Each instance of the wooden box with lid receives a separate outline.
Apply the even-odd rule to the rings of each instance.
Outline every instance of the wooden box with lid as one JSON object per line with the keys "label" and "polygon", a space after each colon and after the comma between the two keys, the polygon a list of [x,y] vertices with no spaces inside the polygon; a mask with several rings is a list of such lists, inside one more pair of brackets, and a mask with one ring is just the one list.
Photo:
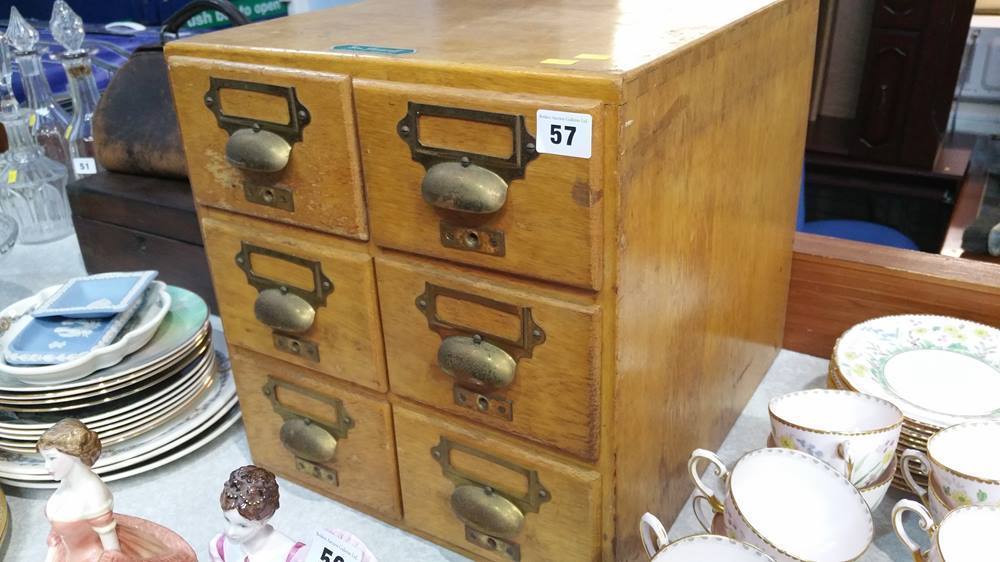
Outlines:
{"label": "wooden box with lid", "polygon": [[627,1],[364,0],[360,3],[184,39],[168,45],[167,56],[192,182],[255,460],[270,469],[476,559],[500,560],[638,560],[643,556],[636,526],[642,513],[675,514],[690,493],[685,464],[692,448],[717,446],[770,364],[781,342],[806,122],[817,8],[816,0]]}

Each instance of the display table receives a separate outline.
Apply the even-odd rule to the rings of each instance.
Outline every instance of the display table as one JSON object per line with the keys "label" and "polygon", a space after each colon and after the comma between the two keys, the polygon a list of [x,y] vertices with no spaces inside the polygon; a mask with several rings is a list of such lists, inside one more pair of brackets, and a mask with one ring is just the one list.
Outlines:
{"label": "display table", "polygon": [[[171,527],[192,544],[203,560],[208,560],[205,549],[212,536],[221,531],[223,521],[218,502],[221,486],[232,469],[252,462],[242,424],[237,424],[204,448],[176,462],[143,475],[111,483],[117,511],[146,518]],[[405,560],[413,562],[466,559],[431,543],[287,481],[281,480],[281,507],[273,521],[277,528],[298,539],[307,540],[320,527],[342,528],[351,531],[365,541],[382,562]],[[778,357],[723,444],[719,454],[730,466],[744,453],[763,446],[770,429],[766,403],[771,397],[795,390],[824,387],[828,361],[784,350]],[[0,291],[0,305],[4,306],[36,290],[84,272],[75,236],[55,243],[34,247],[17,246],[4,265],[0,281],[9,284],[10,291]],[[49,524],[44,517],[44,507],[50,491],[5,488],[12,514],[12,533],[5,553],[0,551],[0,559],[11,562],[37,562],[44,559]],[[892,532],[889,515],[893,504],[905,494],[891,489],[874,515],[877,538],[860,562],[902,561],[911,559]],[[669,534],[677,538],[702,532],[687,503]],[[650,510],[665,520],[670,516],[650,505]]]}
{"label": "display table", "polygon": [[[201,557],[212,535],[221,531],[223,521],[217,498],[230,470],[251,462],[242,425],[238,424],[209,445],[188,457],[150,473],[110,484],[116,498],[116,508],[124,513],[145,517],[172,528],[193,544]],[[289,482],[281,480],[281,508],[273,521],[277,528],[298,539],[305,540],[320,527],[344,528],[359,536],[383,562],[402,560],[413,561],[466,560],[462,557],[426,541]],[[799,389],[823,387],[828,361],[783,350],[724,443],[719,454],[730,465],[743,453],[763,446],[769,431],[767,404],[770,397]],[[50,492],[41,490],[6,489],[12,513],[12,536],[4,560],[14,562],[36,562],[44,559],[45,540],[49,526],[43,515],[44,504]],[[876,541],[860,560],[864,562],[900,561],[910,559],[892,532],[889,515],[893,504],[905,495],[895,490],[891,490],[875,514]],[[669,533],[673,538],[701,532],[687,504]],[[665,519],[667,514],[655,513]]]}

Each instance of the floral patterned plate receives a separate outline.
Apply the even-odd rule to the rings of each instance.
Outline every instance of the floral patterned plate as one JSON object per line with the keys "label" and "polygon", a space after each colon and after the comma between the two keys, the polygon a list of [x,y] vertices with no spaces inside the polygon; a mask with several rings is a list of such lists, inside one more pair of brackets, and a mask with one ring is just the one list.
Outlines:
{"label": "floral patterned plate", "polygon": [[940,429],[971,420],[1000,419],[1000,330],[982,324],[950,317],[919,315],[902,315],[878,318],[856,325],[843,334],[834,349],[832,369],[849,388],[891,401],[901,409],[908,421],[931,430]]}

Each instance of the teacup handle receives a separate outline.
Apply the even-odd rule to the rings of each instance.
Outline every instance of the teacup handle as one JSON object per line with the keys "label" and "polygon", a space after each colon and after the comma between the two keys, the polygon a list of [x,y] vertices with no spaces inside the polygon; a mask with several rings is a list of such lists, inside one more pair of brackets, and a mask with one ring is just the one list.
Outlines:
{"label": "teacup handle", "polygon": [[[711,534],[713,533],[712,522],[716,512],[712,509],[710,500],[705,496],[699,494],[694,496],[692,500],[692,510],[694,513],[696,519],[706,532]],[[703,510],[699,510],[698,507],[700,501],[709,503],[711,515],[706,517]]]}
{"label": "teacup handle", "polygon": [[904,545],[909,548],[916,562],[921,562],[925,560],[919,545],[909,537],[903,525],[902,516],[907,511],[913,511],[919,518],[919,525],[929,536],[933,534],[935,525],[932,517],[924,506],[911,500],[903,499],[898,502],[893,508],[892,513],[892,521],[894,530],[897,536]]}
{"label": "teacup handle", "polygon": [[715,474],[725,483],[729,477],[729,472],[722,460],[716,455],[709,451],[701,449],[696,449],[692,453],[688,463],[689,473],[695,486],[705,497],[714,512],[721,513],[725,510],[723,502],[701,479],[699,465],[699,460],[705,460],[715,466]]}
{"label": "teacup handle", "polygon": [[927,456],[923,452],[912,449],[906,449],[902,454],[900,458],[901,462],[901,472],[904,479],[910,488],[918,497],[924,505],[928,504],[927,490],[918,484],[913,476],[912,472],[911,463],[916,462],[921,470],[929,476],[930,472],[930,462]]}
{"label": "teacup handle", "polygon": [[666,530],[658,518],[647,512],[640,518],[639,531],[644,547],[650,559],[654,558],[659,551],[668,546],[670,542]]}

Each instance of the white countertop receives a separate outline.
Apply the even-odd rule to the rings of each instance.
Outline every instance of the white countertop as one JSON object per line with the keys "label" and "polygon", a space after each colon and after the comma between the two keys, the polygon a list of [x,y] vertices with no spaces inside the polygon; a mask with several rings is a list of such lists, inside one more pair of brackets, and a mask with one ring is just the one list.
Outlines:
{"label": "white countertop", "polygon": [[[242,422],[194,454],[150,473],[111,483],[117,512],[143,517],[172,528],[193,545],[201,560],[208,560],[206,549],[211,537],[221,531],[222,518],[217,497],[230,471],[251,461]],[[410,562],[457,561],[465,558],[285,480],[281,480],[281,507],[272,521],[278,529],[297,539],[305,540],[321,528],[343,528],[359,536],[382,562],[405,560]],[[783,350],[718,452],[730,464],[745,452],[764,446],[769,430],[767,402],[771,397],[795,390],[824,387],[828,361]],[[23,296],[23,287],[4,292],[5,284],[16,283],[34,291],[83,272],[75,236],[53,245],[30,247],[18,246],[0,268],[0,306]],[[12,562],[38,562],[43,560],[49,526],[42,513],[49,491],[5,488],[12,514],[12,533],[2,560]],[[877,537],[860,562],[906,561],[911,559],[892,532],[889,517],[892,505],[905,495],[892,489],[874,514]],[[669,534],[675,538],[702,532],[687,503]],[[671,514],[657,513],[665,521]]]}
{"label": "white countertop", "polygon": [[[230,470],[251,462],[242,424],[238,424],[203,449],[177,462],[143,475],[111,483],[117,511],[150,519],[174,529],[192,544],[203,560],[208,560],[205,549],[212,536],[221,531],[222,518],[217,498]],[[305,539],[321,527],[343,528],[359,536],[383,562],[402,560],[421,562],[466,560],[460,556],[285,480],[281,480],[281,507],[273,521],[277,528],[297,539]],[[763,446],[769,427],[766,404],[770,397],[794,390],[824,386],[827,361],[783,350],[719,451],[720,456],[729,464],[748,451]],[[43,559],[48,525],[42,512],[48,491],[5,488],[12,513],[12,534],[4,562],[37,562]],[[891,490],[874,515],[877,538],[860,562],[906,561],[910,559],[892,532],[889,520],[890,507],[904,494]],[[670,537],[680,537],[701,532],[687,504],[670,531]]]}

